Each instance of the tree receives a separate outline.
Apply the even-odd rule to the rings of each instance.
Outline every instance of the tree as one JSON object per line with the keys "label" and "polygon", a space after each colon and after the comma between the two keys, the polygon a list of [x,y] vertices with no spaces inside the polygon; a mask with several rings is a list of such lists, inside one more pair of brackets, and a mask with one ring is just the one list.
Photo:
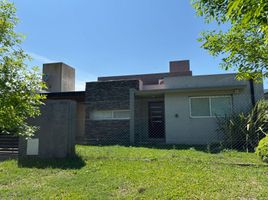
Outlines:
{"label": "tree", "polygon": [[25,63],[30,58],[23,50],[20,45],[22,41],[23,36],[15,32],[15,27],[18,23],[18,19],[16,16],[16,9],[13,3],[11,3],[5,0],[1,0],[0,3],[0,134],[5,133],[31,137],[37,128],[28,124],[26,119],[40,115],[40,106],[45,96],[38,93],[46,86],[42,82],[40,76],[36,67],[29,69]]}
{"label": "tree", "polygon": [[268,0],[192,0],[192,4],[196,10],[197,15],[204,17],[206,22],[211,22],[215,20],[219,25],[225,24],[230,28],[226,31],[210,31],[202,32],[201,37],[199,41],[203,43],[202,47],[207,50],[211,55],[216,56],[223,55],[221,65],[226,71],[232,68],[238,70],[238,79],[252,79],[257,80],[268,77]]}

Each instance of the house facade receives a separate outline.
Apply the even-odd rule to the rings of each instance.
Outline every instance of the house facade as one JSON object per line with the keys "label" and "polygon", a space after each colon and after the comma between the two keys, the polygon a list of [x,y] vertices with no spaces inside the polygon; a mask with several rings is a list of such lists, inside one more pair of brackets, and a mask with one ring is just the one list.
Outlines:
{"label": "house facade", "polygon": [[[45,80],[49,86],[51,92],[47,93],[49,99],[70,99],[77,102],[76,127],[76,137],[78,143],[93,144],[150,144],[154,143],[169,144],[201,144],[216,143],[221,140],[221,136],[217,130],[218,125],[217,122],[218,118],[225,117],[233,113],[239,113],[249,111],[257,101],[263,97],[264,93],[262,84],[258,84],[248,80],[239,81],[235,79],[236,74],[224,74],[193,76],[190,67],[188,60],[170,62],[170,71],[166,73],[147,74],[105,77],[99,77],[97,81],[93,82],[87,82],[85,91],[79,92],[69,91],[74,85],[74,71],[68,66],[62,63],[44,64],[44,68]],[[64,90],[55,89],[54,85],[56,77],[65,81],[57,81],[63,85],[67,83],[67,86],[61,86]],[[47,68],[61,68],[57,76],[54,71]]]}

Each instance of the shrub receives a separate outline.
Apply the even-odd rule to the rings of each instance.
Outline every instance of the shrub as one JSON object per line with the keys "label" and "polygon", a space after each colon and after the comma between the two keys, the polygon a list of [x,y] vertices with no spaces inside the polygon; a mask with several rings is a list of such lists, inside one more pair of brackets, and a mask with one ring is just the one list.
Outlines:
{"label": "shrub", "polygon": [[263,161],[268,163],[268,135],[265,136],[267,137],[265,137],[261,140],[260,141],[258,146],[256,150],[256,153],[262,160]]}
{"label": "shrub", "polygon": [[246,151],[249,149],[249,139],[247,129],[247,115],[243,113],[238,114],[234,113],[229,116],[225,116],[224,118],[220,117],[217,118],[218,122],[218,129],[217,129],[221,134],[222,144],[222,148],[225,149],[234,149]]}
{"label": "shrub", "polygon": [[268,130],[268,101],[260,100],[249,113],[233,113],[232,115],[224,117],[218,117],[218,131],[222,133],[223,137],[223,148],[234,149],[248,151],[254,151],[260,140],[264,137]]}

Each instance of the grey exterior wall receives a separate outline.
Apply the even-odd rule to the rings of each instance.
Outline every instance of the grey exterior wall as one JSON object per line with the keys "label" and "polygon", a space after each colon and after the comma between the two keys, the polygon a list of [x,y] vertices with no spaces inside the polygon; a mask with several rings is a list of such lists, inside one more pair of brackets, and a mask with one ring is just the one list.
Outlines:
{"label": "grey exterior wall", "polygon": [[247,81],[237,81],[235,78],[236,74],[216,74],[214,75],[208,75],[192,76],[172,77],[168,77],[164,79],[164,82],[167,89],[171,89],[174,88],[178,89],[183,88],[183,89],[188,88],[193,88],[212,87],[226,87],[234,85],[238,85],[243,86],[245,85]]}
{"label": "grey exterior wall", "polygon": [[[75,122],[76,114],[76,102],[68,100],[47,100],[41,108],[41,116],[34,119],[29,120],[30,124],[41,127],[40,128],[34,137],[39,139],[39,153],[38,157],[45,158],[63,158],[75,155],[75,140],[76,120]],[[27,144],[25,138],[20,138],[19,151],[19,156],[26,156],[27,148]]]}
{"label": "grey exterior wall", "polygon": [[81,138],[82,140],[85,134],[85,123],[86,113],[85,111],[86,107],[84,103],[85,102],[80,102],[78,103],[77,104],[77,109],[76,114],[77,112],[76,121],[76,140],[79,141],[80,141]]}
{"label": "grey exterior wall", "polygon": [[66,63],[59,63],[54,63],[44,64],[43,67],[43,73],[44,75],[43,80],[46,84],[49,92],[59,92],[74,91],[75,89],[75,69],[65,64]]}
{"label": "grey exterior wall", "polygon": [[62,63],[62,78],[61,87],[61,91],[75,91],[75,69],[69,66],[64,63]]}
{"label": "grey exterior wall", "polygon": [[[195,96],[207,96],[230,95],[232,96],[233,110],[236,113],[249,111],[252,107],[250,88],[249,81],[237,81],[234,74],[226,75],[219,75],[207,76],[171,78],[165,80],[168,88],[200,88],[200,91],[197,90],[189,92],[169,92],[165,93],[165,103],[166,125],[166,142],[170,144],[206,144],[220,141],[220,136],[217,130],[217,121],[215,117],[199,118],[190,118],[190,111],[189,98]],[[256,101],[263,98],[263,85],[254,83]],[[241,89],[223,89],[233,86],[242,86]],[[216,87],[214,91],[213,89],[206,90],[206,88]],[[174,114],[179,114],[177,119]]]}
{"label": "grey exterior wall", "polygon": [[61,63],[54,63],[50,64],[44,64],[43,67],[43,75],[44,73],[43,81],[45,82],[47,86],[47,90],[50,92],[61,92]]}
{"label": "grey exterior wall", "polygon": [[140,84],[138,80],[126,80],[124,81],[118,81],[96,82],[91,82],[86,84],[86,96],[85,100],[86,112],[85,133],[85,137],[88,143],[93,144],[128,144],[130,141],[130,120],[92,120],[89,114],[95,110],[126,110],[130,109],[130,89],[139,89],[139,84]]}
{"label": "grey exterior wall", "polygon": [[[165,95],[165,108],[166,130],[166,143],[171,144],[206,144],[216,142],[220,139],[216,131],[217,127],[217,123],[216,118],[212,117],[202,118],[190,118],[190,110],[189,97],[194,96],[210,96],[225,95],[229,95],[230,93],[209,92],[207,93],[181,93],[183,94],[175,93],[170,93]],[[177,113],[178,117],[174,117]]]}

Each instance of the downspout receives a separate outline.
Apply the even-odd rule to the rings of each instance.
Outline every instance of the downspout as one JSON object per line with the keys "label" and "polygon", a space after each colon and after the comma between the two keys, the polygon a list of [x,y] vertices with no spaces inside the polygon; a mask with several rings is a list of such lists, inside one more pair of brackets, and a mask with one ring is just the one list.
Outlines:
{"label": "downspout", "polygon": [[251,97],[252,106],[254,107],[256,103],[255,94],[254,83],[253,79],[250,79],[249,81],[250,85],[250,89]]}

